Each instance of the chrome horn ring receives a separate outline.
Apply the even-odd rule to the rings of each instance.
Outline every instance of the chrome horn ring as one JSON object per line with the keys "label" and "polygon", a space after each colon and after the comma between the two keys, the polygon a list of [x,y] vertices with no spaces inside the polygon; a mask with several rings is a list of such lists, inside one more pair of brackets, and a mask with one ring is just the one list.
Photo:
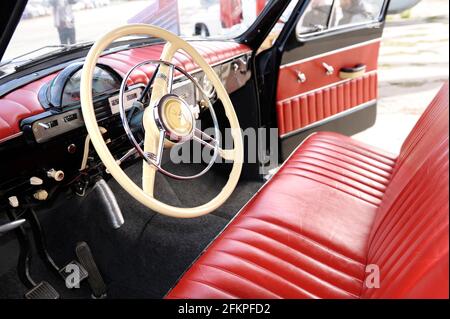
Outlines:
{"label": "chrome horn ring", "polygon": [[[174,179],[185,180],[195,179],[202,176],[210,170],[216,160],[219,153],[219,146],[220,142],[216,138],[220,136],[218,121],[212,104],[208,95],[199,84],[197,80],[181,68],[169,62],[160,60],[147,60],[136,65],[130,69],[123,79],[120,89],[119,96],[119,109],[121,121],[127,136],[133,146],[137,152],[145,161],[149,165],[155,166],[159,172]],[[127,81],[132,73],[137,69],[147,64],[160,65],[165,65],[170,67],[170,77],[168,80],[168,93],[164,96],[154,105],[147,106],[153,108],[154,119],[160,133],[158,148],[158,154],[151,154],[146,152],[142,149],[141,145],[136,139],[129,125],[124,103],[124,94],[127,87]],[[161,165],[165,142],[165,138],[174,138],[178,141],[174,145],[180,145],[188,141],[196,141],[202,145],[211,149],[214,151],[208,164],[202,171],[197,174],[190,176],[183,176],[172,173],[164,169]],[[172,93],[173,82],[175,71],[179,72],[194,84],[206,102],[213,121],[215,138],[211,137],[195,127],[196,125],[195,117],[193,117],[193,111],[186,102],[180,97]],[[165,108],[169,99],[176,99],[179,101],[182,115],[185,120],[188,109],[190,114],[188,121],[192,121],[192,129],[188,132],[183,132],[177,131],[176,127],[165,118],[163,108]],[[197,90],[194,89],[194,100],[197,104]],[[210,140],[212,144],[205,141],[203,136]],[[155,72],[159,72],[159,68],[155,68]],[[163,74],[156,76],[167,76]],[[155,76],[150,80],[153,82]],[[150,87],[153,84],[149,83]]]}

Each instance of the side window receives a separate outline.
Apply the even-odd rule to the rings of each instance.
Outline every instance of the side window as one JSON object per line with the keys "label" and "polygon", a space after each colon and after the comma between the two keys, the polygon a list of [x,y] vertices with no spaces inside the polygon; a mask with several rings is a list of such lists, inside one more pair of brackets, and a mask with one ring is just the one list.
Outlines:
{"label": "side window", "polygon": [[374,21],[378,19],[381,13],[383,6],[384,0],[336,0],[334,8],[333,16],[331,20],[330,27],[342,26],[361,23]]}
{"label": "side window", "polygon": [[311,0],[311,1],[307,9],[301,18],[297,26],[297,34],[304,34],[313,33],[318,31],[322,31],[328,28],[329,21],[331,12],[333,7],[334,0]]}
{"label": "side window", "polygon": [[302,35],[306,35],[330,29],[345,27],[349,25],[366,23],[378,20],[382,10],[385,0],[311,0],[307,9],[301,18],[297,26],[297,34]]}

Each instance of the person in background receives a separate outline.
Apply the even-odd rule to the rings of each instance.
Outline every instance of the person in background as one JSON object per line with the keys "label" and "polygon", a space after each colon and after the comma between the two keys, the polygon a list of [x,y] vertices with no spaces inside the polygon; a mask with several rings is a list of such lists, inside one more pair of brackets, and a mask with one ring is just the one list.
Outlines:
{"label": "person in background", "polygon": [[72,5],[76,3],[76,0],[49,0],[53,8],[54,22],[56,28],[57,28],[61,44],[66,45],[76,44],[75,24],[73,10]]}
{"label": "person in background", "polygon": [[342,17],[339,21],[338,25],[343,25],[352,24],[356,23],[363,22],[373,19],[370,14],[366,8],[363,0],[340,0],[340,3],[342,11]]}
{"label": "person in background", "polygon": [[327,27],[332,4],[332,1],[322,0],[312,0],[310,4],[309,10],[303,16],[301,26],[300,33],[304,33],[320,31]]}

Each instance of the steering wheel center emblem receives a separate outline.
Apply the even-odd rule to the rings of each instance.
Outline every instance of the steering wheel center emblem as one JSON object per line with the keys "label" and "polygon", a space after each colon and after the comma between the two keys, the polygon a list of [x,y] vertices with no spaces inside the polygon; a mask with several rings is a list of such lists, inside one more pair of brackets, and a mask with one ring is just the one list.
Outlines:
{"label": "steering wheel center emblem", "polygon": [[187,104],[187,103],[177,96],[172,94],[170,94],[163,97],[160,101],[157,107],[158,111],[157,114],[157,123],[162,126],[171,139],[179,142],[188,140],[192,138],[193,133],[195,126],[195,118],[191,109]]}

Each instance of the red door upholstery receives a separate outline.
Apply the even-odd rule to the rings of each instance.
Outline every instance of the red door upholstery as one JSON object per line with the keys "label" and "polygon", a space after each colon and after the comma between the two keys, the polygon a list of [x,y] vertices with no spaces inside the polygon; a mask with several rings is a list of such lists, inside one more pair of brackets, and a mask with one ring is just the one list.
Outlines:
{"label": "red door upholstery", "polygon": [[[379,39],[351,47],[301,60],[297,62],[281,66],[278,81],[276,111],[280,137],[326,119],[330,117],[370,102],[375,102],[377,98],[377,66],[380,43]],[[341,79],[339,70],[348,67],[353,67],[358,64],[366,65],[365,74],[353,79]],[[324,63],[335,68],[333,74],[327,74],[323,65]],[[299,83],[298,73],[303,73],[306,79],[305,83]]]}
{"label": "red door upholstery", "polygon": [[[187,272],[169,294],[167,298],[424,298],[449,298],[449,281],[448,248],[449,242],[448,211],[449,207],[448,136],[448,85],[446,85],[431,104],[405,142],[398,157],[334,133],[321,133],[313,135],[300,146],[278,172],[246,206]],[[369,288],[365,283],[369,276],[368,267],[375,265],[379,269],[380,286]]]}

